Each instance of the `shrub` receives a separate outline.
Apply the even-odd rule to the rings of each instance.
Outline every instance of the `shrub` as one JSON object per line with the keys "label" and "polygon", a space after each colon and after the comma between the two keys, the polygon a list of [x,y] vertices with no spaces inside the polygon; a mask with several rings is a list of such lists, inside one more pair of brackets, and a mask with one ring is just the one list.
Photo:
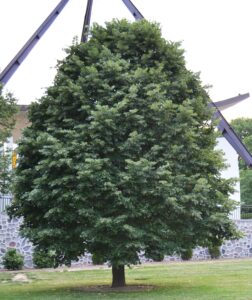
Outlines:
{"label": "shrub", "polygon": [[54,252],[52,251],[44,251],[40,249],[36,249],[36,247],[33,253],[33,262],[35,266],[35,268],[53,268],[55,265]]}
{"label": "shrub", "polygon": [[94,253],[92,255],[92,263],[95,265],[100,265],[105,263],[105,262],[102,256],[98,254]]}
{"label": "shrub", "polygon": [[24,259],[22,255],[15,250],[17,249],[8,249],[8,250],[5,254],[3,258],[3,264],[6,269],[11,270],[20,270],[23,268],[24,264]]}
{"label": "shrub", "polygon": [[193,254],[193,250],[190,248],[188,249],[187,249],[181,252],[181,259],[184,260],[190,260],[192,258]]}
{"label": "shrub", "polygon": [[155,253],[155,255],[154,253],[152,257],[153,261],[158,262],[160,262],[164,260],[164,254],[159,253]]}
{"label": "shrub", "polygon": [[220,248],[218,245],[215,245],[208,247],[208,250],[210,255],[212,259],[218,259],[220,256],[221,255]]}
{"label": "shrub", "polygon": [[152,259],[155,262],[160,262],[164,260],[164,254],[160,251],[153,249],[150,250],[150,248],[148,252],[147,250],[145,253],[145,257],[148,258]]}

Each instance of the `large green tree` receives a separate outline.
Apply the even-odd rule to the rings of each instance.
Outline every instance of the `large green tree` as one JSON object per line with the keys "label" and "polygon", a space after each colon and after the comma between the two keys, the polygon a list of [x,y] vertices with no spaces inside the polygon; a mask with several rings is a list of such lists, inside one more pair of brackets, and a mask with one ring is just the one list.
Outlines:
{"label": "large green tree", "polygon": [[11,170],[11,157],[12,153],[8,149],[4,149],[4,144],[7,139],[11,135],[11,131],[15,124],[15,115],[17,111],[16,100],[11,93],[7,93],[3,94],[2,91],[2,87],[0,83],[0,150],[1,148],[0,155],[0,194],[6,194],[10,192],[10,186],[12,177]]}
{"label": "large green tree", "polygon": [[[240,159],[239,163],[240,173],[240,180],[241,196],[241,202],[247,205],[251,205],[252,203],[252,170]],[[235,130],[238,135],[251,153],[252,153],[252,119],[248,118],[239,118],[232,121],[232,126]]]}
{"label": "large green tree", "polygon": [[94,25],[89,42],[73,45],[68,51],[68,55],[59,65],[54,84],[40,100],[31,106],[30,115],[31,126],[25,130],[19,149],[20,159],[16,174],[15,199],[9,211],[12,216],[23,217],[22,233],[40,249],[55,251],[55,258],[58,264],[67,263],[88,251],[99,261],[112,264],[113,286],[125,286],[124,266],[138,263],[140,252],[149,258],[161,259],[164,254],[179,253],[189,248],[219,243],[225,238],[231,238],[235,233],[234,225],[228,217],[232,204],[227,195],[232,191],[230,181],[221,178],[220,171],[223,166],[222,157],[214,149],[216,142],[216,133],[210,121],[212,112],[207,107],[209,98],[197,75],[186,69],[182,50],[178,43],[169,42],[162,38],[159,26],[145,21],[133,23],[124,20],[110,22],[104,27]]}

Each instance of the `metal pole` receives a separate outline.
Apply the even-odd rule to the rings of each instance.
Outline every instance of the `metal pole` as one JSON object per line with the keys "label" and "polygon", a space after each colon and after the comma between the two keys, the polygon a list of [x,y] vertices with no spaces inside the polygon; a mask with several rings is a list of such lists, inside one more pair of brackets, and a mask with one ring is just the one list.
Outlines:
{"label": "metal pole", "polygon": [[4,84],[6,84],[27,56],[42,36],[47,30],[51,25],[63,9],[69,0],[62,0],[54,9],[51,13],[40,26],[34,33],[17,54],[6,67],[2,72],[0,75],[0,82]]}
{"label": "metal pole", "polygon": [[137,20],[144,19],[144,17],[132,2],[131,0],[122,0],[126,6],[132,14],[135,19]]}
{"label": "metal pole", "polygon": [[81,42],[87,42],[88,38],[88,34],[90,25],[91,17],[92,10],[93,0],[88,0],[87,3],[85,16],[84,21],[82,33],[81,38]]}

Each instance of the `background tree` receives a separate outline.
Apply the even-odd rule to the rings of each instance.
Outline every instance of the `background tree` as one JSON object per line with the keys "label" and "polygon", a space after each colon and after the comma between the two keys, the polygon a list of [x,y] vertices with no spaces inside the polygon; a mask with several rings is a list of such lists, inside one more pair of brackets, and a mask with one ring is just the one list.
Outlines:
{"label": "background tree", "polygon": [[7,139],[11,135],[11,131],[15,124],[15,119],[14,117],[17,111],[16,100],[10,93],[2,94],[2,87],[0,84],[0,194],[6,194],[10,192],[10,187],[12,175],[11,172],[11,151],[7,149],[4,149],[4,144]]}
{"label": "background tree", "polygon": [[40,100],[32,105],[29,114],[32,125],[26,129],[19,147],[19,165],[16,172],[15,199],[9,211],[11,216],[24,216],[22,231],[39,249],[54,251],[57,264],[67,263],[88,251],[99,261],[107,261],[112,265],[113,287],[125,285],[124,265],[139,263],[139,252],[147,257],[160,260],[163,255],[177,253],[199,245],[205,246],[235,235],[234,224],[227,218],[233,206],[227,195],[233,190],[229,180],[221,179],[220,170],[223,166],[221,155],[214,150],[216,139],[214,128],[208,123],[212,113],[207,106],[209,98],[197,75],[186,69],[182,50],[179,44],[166,41],[161,36],[159,26],[143,20],[132,24],[124,20],[107,23],[105,28],[95,24],[90,42],[74,45],[68,50],[68,56],[59,65],[54,84]]}
{"label": "background tree", "polygon": [[[240,179],[241,199],[242,203],[244,203],[248,205],[252,205],[252,169],[250,169],[240,158],[239,162],[240,174]],[[238,135],[251,153],[252,151],[252,119],[246,118],[239,118],[232,121],[232,126],[235,130]]]}

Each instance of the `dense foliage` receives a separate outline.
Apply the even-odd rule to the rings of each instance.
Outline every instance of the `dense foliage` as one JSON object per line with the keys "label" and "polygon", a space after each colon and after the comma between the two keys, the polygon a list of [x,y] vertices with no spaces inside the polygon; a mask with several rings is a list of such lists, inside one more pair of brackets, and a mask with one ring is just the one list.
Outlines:
{"label": "dense foliage", "polygon": [[1,148],[0,155],[0,194],[6,194],[10,192],[10,185],[12,176],[11,173],[11,157],[12,153],[7,149],[4,150],[3,146],[7,138],[11,136],[11,131],[15,124],[15,120],[14,116],[17,111],[16,101],[14,97],[10,93],[2,94],[2,87],[0,84],[0,150]]}
{"label": "dense foliage", "polygon": [[211,258],[214,259],[218,259],[221,255],[220,246],[218,245],[213,245],[209,247],[208,250]]}
{"label": "dense foliage", "polygon": [[187,249],[181,252],[181,259],[184,260],[190,260],[192,258],[193,254],[193,249],[189,248],[190,249]]}
{"label": "dense foliage", "polygon": [[3,262],[4,268],[8,269],[9,270],[20,270],[22,269],[24,264],[24,260],[23,256],[19,253],[18,253],[16,249],[8,249],[4,256],[3,257]]}
{"label": "dense foliage", "polygon": [[[241,198],[241,202],[244,204],[248,205],[252,205],[252,170],[248,167],[245,164],[242,160],[239,161],[240,175],[240,180]],[[252,119],[246,118],[239,118],[232,121],[232,126],[235,130],[235,131],[241,139],[251,153],[252,153]]]}
{"label": "dense foliage", "polygon": [[220,171],[223,166],[222,157],[214,149],[216,142],[216,132],[210,122],[212,112],[207,108],[209,98],[197,75],[186,69],[182,50],[178,43],[169,42],[162,38],[158,25],[143,20],[132,24],[124,20],[107,23],[105,28],[95,24],[90,42],[74,45],[69,49],[67,57],[59,65],[54,84],[40,100],[32,105],[30,111],[31,126],[25,130],[19,149],[20,156],[15,187],[15,199],[9,211],[12,216],[24,216],[22,231],[40,249],[55,250],[57,263],[68,263],[86,251],[91,252],[98,261],[108,261],[116,270],[125,265],[138,263],[140,252],[151,258],[158,258],[200,245],[205,246],[225,238],[231,238],[235,232],[233,225],[228,216],[233,204],[227,197],[232,190],[230,181],[221,178]]}
{"label": "dense foliage", "polygon": [[54,252],[50,251],[46,251],[40,250],[35,248],[33,252],[33,263],[36,268],[53,268],[55,265],[54,256]]}

